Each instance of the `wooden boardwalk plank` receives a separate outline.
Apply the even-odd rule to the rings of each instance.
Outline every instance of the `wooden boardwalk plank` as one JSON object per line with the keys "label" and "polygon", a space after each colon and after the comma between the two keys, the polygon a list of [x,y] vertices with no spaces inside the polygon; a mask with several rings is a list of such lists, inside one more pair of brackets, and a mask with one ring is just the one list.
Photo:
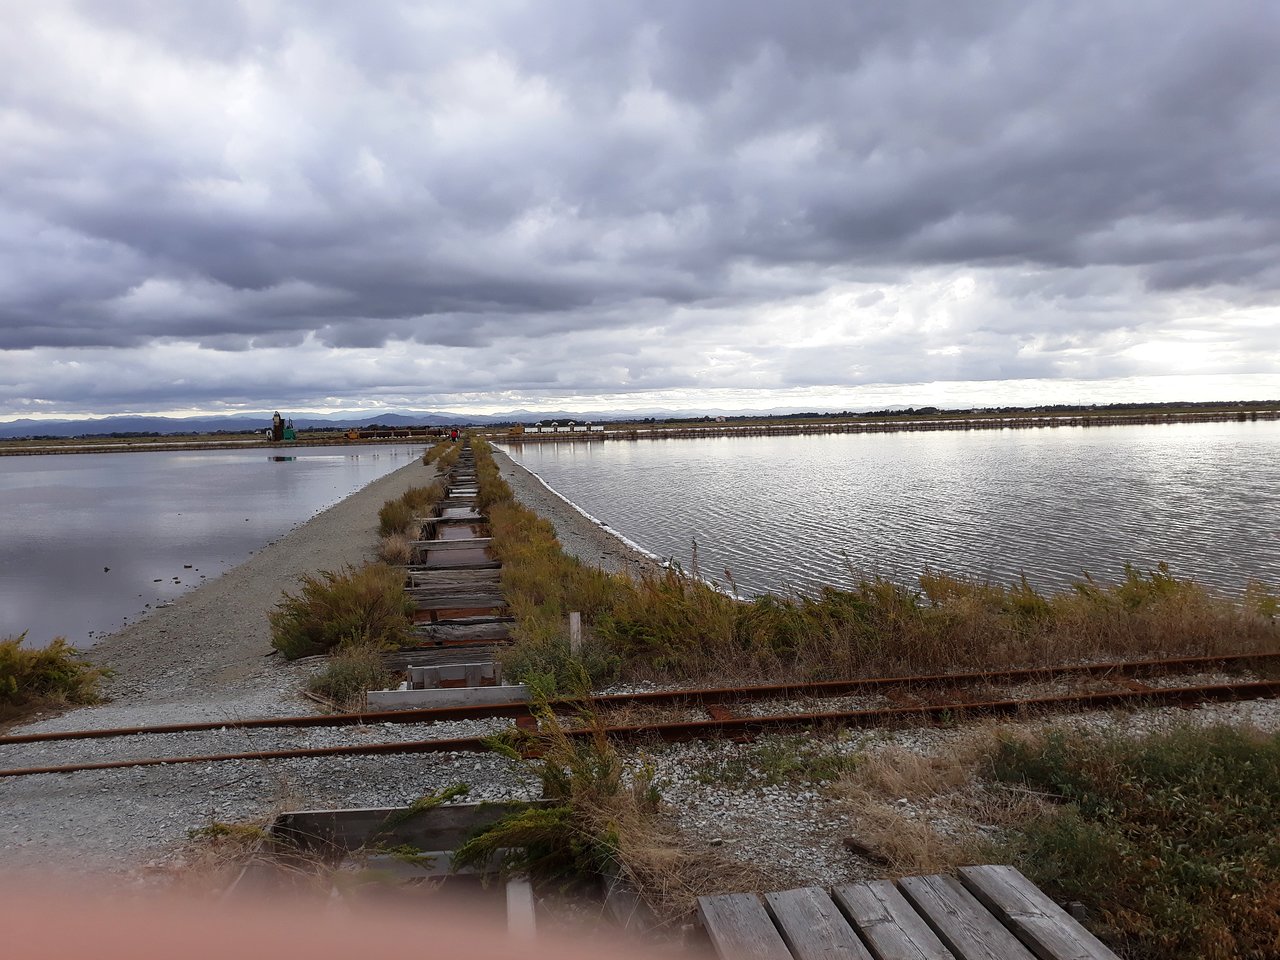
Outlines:
{"label": "wooden boardwalk plank", "polygon": [[993,913],[1006,923],[1040,960],[1118,960],[1117,956],[1067,912],[1055,903],[1013,866],[988,865],[959,868],[961,882]]}
{"label": "wooden boardwalk plank", "polygon": [[765,893],[765,903],[792,954],[798,960],[873,960],[848,922],[825,891],[815,887]]}
{"label": "wooden boardwalk plank", "polygon": [[890,881],[883,880],[840,886],[833,889],[833,898],[864,938],[876,960],[955,960],[954,956]]}
{"label": "wooden boardwalk plank", "polygon": [[723,960],[792,960],[791,954],[760,900],[754,893],[740,893],[698,898],[699,913],[703,924],[719,957]]}
{"label": "wooden boardwalk plank", "polygon": [[928,922],[946,945],[961,960],[1036,960],[1033,956],[1008,929],[954,878],[940,875],[903,878],[897,882],[909,901]]}

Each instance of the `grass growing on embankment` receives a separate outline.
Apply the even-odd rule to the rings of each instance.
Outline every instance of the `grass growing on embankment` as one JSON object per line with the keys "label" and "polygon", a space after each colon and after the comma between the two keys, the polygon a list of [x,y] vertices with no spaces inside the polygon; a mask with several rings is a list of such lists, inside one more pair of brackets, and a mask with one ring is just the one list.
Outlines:
{"label": "grass growing on embankment", "polygon": [[[568,653],[567,613],[580,612],[588,629],[611,608],[616,593],[627,588],[627,580],[588,566],[563,551],[551,523],[516,501],[508,484],[501,477],[487,441],[472,438],[479,492],[476,509],[488,516],[493,553],[502,563],[501,580],[504,597],[516,621],[513,633],[516,642],[501,653],[505,673],[521,679],[537,679],[552,685],[563,684],[579,670]],[[613,678],[619,669],[603,645],[592,640],[584,646],[583,659],[591,680],[597,682]]]}
{"label": "grass growing on embankment", "polygon": [[848,817],[848,831],[883,860],[894,875],[950,871],[960,863],[1012,863],[1060,903],[1078,901],[1086,907],[1087,925],[1122,955],[1137,960],[1280,957],[1280,833],[1274,828],[1280,812],[1280,734],[1230,726],[1170,723],[1144,735],[1110,727],[1094,731],[1069,724],[1037,730],[977,729],[968,739],[927,755],[892,746],[853,756],[852,771],[826,791],[835,804],[832,815]]}
{"label": "grass growing on embankment", "polygon": [[583,658],[593,680],[813,679],[1005,669],[1087,660],[1275,651],[1280,643],[1280,600],[1260,584],[1251,585],[1241,603],[1216,596],[1195,582],[1175,577],[1165,565],[1145,572],[1127,565],[1119,582],[1105,585],[1086,576],[1062,592],[1040,593],[1023,579],[1008,586],[940,573],[925,573],[914,586],[866,577],[850,588],[825,587],[814,595],[764,596],[744,603],[677,569],[634,579],[588,567],[563,552],[549,523],[515,501],[483,440],[473,440],[482,507],[490,516],[495,554],[503,561],[502,588],[518,621],[516,645],[503,656],[513,675],[563,675],[568,656],[566,614],[581,611],[585,628]]}
{"label": "grass growing on embankment", "polygon": [[1030,877],[1061,900],[1081,900],[1098,919],[1099,930],[1128,958],[1223,958],[1280,956],[1280,772],[1280,737],[1228,727],[1205,728],[1181,727],[1139,740],[1117,736],[1052,734],[1028,742],[1002,741],[990,762],[993,779],[1054,798],[1042,815],[1013,832],[1006,851]]}
{"label": "grass growing on embankment", "polygon": [[272,645],[289,659],[325,653],[336,647],[367,646],[394,648],[408,642],[414,605],[404,592],[404,572],[383,564],[372,564],[361,568],[347,568],[338,572],[326,571],[302,577],[300,591],[295,594],[286,592],[281,602],[269,615],[272,632]]}
{"label": "grass growing on embankment", "polygon": [[442,440],[431,446],[423,455],[423,463],[428,466],[435,461],[441,469],[449,469],[457,459],[461,451],[461,441]]}
{"label": "grass growing on embankment", "polygon": [[93,666],[63,638],[56,638],[45,648],[23,647],[24,635],[0,639],[0,722],[9,722],[43,710],[99,702],[99,681],[109,672]]}
{"label": "grass growing on embankment", "polygon": [[1257,587],[1243,604],[1219,598],[1192,581],[1177,578],[1163,565],[1147,573],[1126,565],[1121,581],[1107,585],[1086,578],[1057,594],[1040,593],[1023,580],[1007,586],[938,573],[922,574],[916,587],[867,577],[850,588],[825,587],[814,596],[767,596],[740,603],[677,571],[631,583],[594,629],[627,675],[677,679],[713,676],[732,663],[740,672],[769,677],[829,678],[1011,668],[1080,660],[1267,651],[1280,641],[1271,595]]}

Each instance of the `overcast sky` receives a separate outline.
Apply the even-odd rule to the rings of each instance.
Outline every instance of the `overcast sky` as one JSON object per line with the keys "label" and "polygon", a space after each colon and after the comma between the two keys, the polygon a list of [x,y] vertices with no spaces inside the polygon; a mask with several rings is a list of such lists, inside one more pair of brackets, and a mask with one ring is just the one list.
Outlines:
{"label": "overcast sky", "polygon": [[398,408],[494,411],[518,408],[851,406],[1085,399],[1259,398],[1280,392],[1280,4],[1265,0],[759,2],[746,0],[496,2],[4,0],[0,19],[0,415]]}

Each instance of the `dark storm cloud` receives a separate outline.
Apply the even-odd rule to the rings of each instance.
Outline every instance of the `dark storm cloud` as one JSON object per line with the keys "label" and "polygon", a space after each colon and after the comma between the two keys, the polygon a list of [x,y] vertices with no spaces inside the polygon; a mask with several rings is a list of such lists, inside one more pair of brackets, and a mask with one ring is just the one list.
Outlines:
{"label": "dark storm cloud", "polygon": [[[1280,287],[1280,6],[1235,0],[1215,4],[1035,2],[772,3],[736,0],[685,3],[433,5],[259,2],[178,5],[156,0],[86,2],[0,12],[0,143],[0,350],[98,348],[93,360],[182,343],[217,353],[272,350],[313,358],[400,344],[501,371],[489,391],[549,384],[613,391],[721,384],[732,353],[745,385],[1056,376],[1071,351],[1106,352],[1111,333],[1166,330],[1172,298],[1211,290],[1219,305],[1266,306]],[[924,301],[885,310],[886,295],[960,270],[984,271],[980,305],[936,323]],[[844,284],[854,289],[831,322],[831,342],[787,345],[762,317],[781,304],[822,301]],[[636,355],[631,363],[577,363],[573,338]],[[533,350],[518,372],[503,360],[508,350]],[[461,378],[449,388],[483,393],[485,385]]]}

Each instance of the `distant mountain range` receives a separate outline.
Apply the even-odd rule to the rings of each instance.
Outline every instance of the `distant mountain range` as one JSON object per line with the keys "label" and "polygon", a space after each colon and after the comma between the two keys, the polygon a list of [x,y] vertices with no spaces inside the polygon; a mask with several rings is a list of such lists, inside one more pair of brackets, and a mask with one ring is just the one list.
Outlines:
{"label": "distant mountain range", "polygon": [[[446,412],[409,411],[397,413],[355,411],[324,416],[293,416],[296,429],[335,429],[379,424],[387,426],[433,426],[531,423],[541,420],[563,419],[610,421],[676,417],[781,415],[802,412],[797,408],[767,410],[715,410],[683,411],[667,409],[638,409],[600,413],[516,410],[494,415],[483,415]],[[272,412],[180,418],[155,416],[115,416],[93,419],[46,420],[21,419],[0,424],[0,438],[8,439],[33,436],[71,437],[131,433],[177,434],[225,432],[240,433],[265,430],[271,423]],[[282,416],[289,417],[288,412],[281,410]]]}
{"label": "distant mountain range", "polygon": [[[352,411],[327,415],[293,416],[296,429],[339,429],[376,424],[401,427],[412,426],[489,425],[571,419],[579,421],[625,421],[730,417],[802,416],[807,414],[858,415],[846,410],[839,412],[792,407],[762,410],[730,409],[677,410],[666,408],[627,409],[604,412],[515,410],[493,415],[432,411]],[[130,433],[178,434],[228,432],[241,433],[265,430],[271,423],[272,412],[180,418],[156,416],[116,416],[94,419],[62,420],[21,419],[0,424],[0,439],[36,436],[72,437]],[[1121,413],[1133,409],[1223,409],[1250,406],[1274,407],[1280,400],[1259,401],[1215,401],[1192,403],[1186,401],[1113,403],[1094,406],[1066,405],[984,408],[993,412],[1008,413],[1030,410],[1037,412],[1072,412],[1089,411]],[[867,416],[901,411],[928,414],[940,412],[936,407],[906,408],[899,404],[858,411]],[[288,411],[280,411],[288,419]]]}

